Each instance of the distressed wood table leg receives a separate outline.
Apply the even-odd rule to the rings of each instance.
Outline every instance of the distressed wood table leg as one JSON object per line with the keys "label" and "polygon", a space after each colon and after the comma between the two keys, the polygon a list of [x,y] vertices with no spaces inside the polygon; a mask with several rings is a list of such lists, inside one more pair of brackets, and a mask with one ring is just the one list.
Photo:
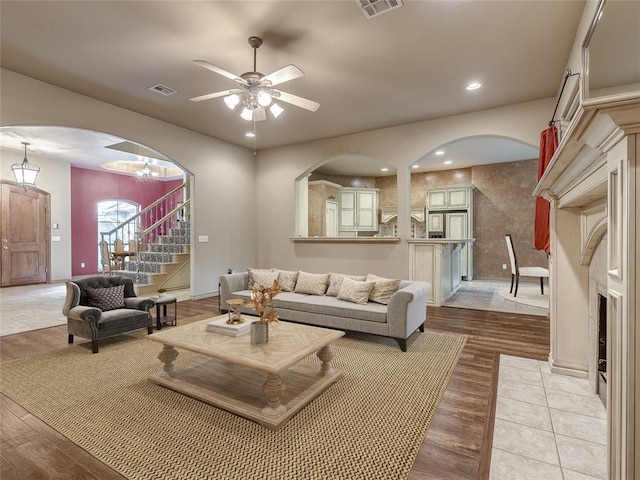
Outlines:
{"label": "distressed wood table leg", "polygon": [[286,406],[281,403],[281,395],[285,388],[280,376],[278,375],[269,374],[267,380],[263,386],[263,390],[268,400],[268,405],[262,409],[262,413],[266,415],[279,415],[283,413],[287,410]]}
{"label": "distressed wood table leg", "polygon": [[175,366],[173,363],[177,357],[178,353],[175,348],[169,345],[163,345],[163,348],[158,357],[163,364],[163,369],[167,374],[172,375],[175,371]]}
{"label": "distressed wood table leg", "polygon": [[329,344],[321,348],[317,353],[317,357],[321,360],[322,364],[319,374],[321,376],[325,376],[334,372],[333,368],[330,364],[331,360],[333,359],[335,355]]}

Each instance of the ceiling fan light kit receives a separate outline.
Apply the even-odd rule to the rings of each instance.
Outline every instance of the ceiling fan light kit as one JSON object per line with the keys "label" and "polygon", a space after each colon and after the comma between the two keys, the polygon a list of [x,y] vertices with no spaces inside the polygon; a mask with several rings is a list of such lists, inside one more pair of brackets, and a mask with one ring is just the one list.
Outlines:
{"label": "ceiling fan light kit", "polygon": [[222,97],[226,106],[233,111],[239,105],[243,106],[240,116],[244,120],[256,122],[266,120],[267,109],[275,119],[285,110],[279,104],[275,103],[275,99],[314,112],[321,106],[316,102],[278,90],[272,87],[305,75],[301,70],[293,65],[288,65],[265,76],[257,71],[256,64],[257,50],[262,44],[262,39],[253,35],[247,40],[254,51],[253,71],[244,73],[239,76],[231,73],[204,60],[194,60],[195,63],[202,67],[233,80],[239,84],[239,88],[212,93],[190,98],[191,101],[198,102],[215,98]]}

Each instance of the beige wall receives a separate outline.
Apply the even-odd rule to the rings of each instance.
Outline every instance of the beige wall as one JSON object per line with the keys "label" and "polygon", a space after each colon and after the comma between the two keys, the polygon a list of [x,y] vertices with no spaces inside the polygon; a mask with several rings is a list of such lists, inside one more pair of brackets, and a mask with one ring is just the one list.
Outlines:
{"label": "beige wall", "polygon": [[[509,138],[537,147],[540,131],[545,128],[555,104],[554,99],[545,99],[486,111],[435,120],[260,151],[257,157],[257,198],[260,239],[258,246],[259,265],[264,267],[275,266],[285,269],[300,269],[312,272],[324,272],[329,271],[361,273],[373,272],[382,275],[404,278],[409,276],[408,245],[405,240],[410,232],[409,207],[411,203],[410,166],[438,147],[458,139],[485,135]],[[396,244],[305,244],[293,242],[295,209],[294,182],[338,154],[348,153],[353,152],[378,160],[396,168],[398,196],[398,233],[402,240]]]}
{"label": "beige wall", "polygon": [[[256,218],[257,212],[255,193],[255,165],[252,151],[182,128],[2,69],[0,86],[1,90],[0,121],[2,126],[47,125],[67,126],[108,133],[149,147],[167,156],[192,174],[192,231],[194,236],[207,235],[210,241],[192,244],[191,291],[195,297],[210,295],[218,291],[218,277],[230,267],[238,271],[257,264],[256,240],[258,231]],[[68,174],[43,170],[37,184],[50,189],[53,210],[52,221],[59,216],[63,219],[70,211]],[[63,280],[70,276],[70,235],[65,235],[58,246],[61,255],[52,274],[52,280]],[[63,175],[58,185],[46,185],[58,175]],[[238,185],[242,185],[242,192],[238,193]]]}

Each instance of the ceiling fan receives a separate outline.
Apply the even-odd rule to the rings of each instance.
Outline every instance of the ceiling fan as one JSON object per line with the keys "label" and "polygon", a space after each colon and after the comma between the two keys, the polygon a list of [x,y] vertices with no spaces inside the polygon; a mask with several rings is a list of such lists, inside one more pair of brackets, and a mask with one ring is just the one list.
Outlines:
{"label": "ceiling fan", "polygon": [[190,98],[191,101],[197,102],[225,96],[224,103],[232,110],[240,103],[244,108],[240,116],[245,120],[264,121],[267,117],[266,112],[267,108],[276,119],[283,111],[282,107],[275,100],[282,101],[310,111],[314,112],[321,106],[317,102],[272,88],[272,87],[305,75],[296,65],[289,65],[267,75],[257,72],[256,63],[256,51],[263,43],[262,39],[256,36],[252,36],[247,40],[254,51],[254,60],[253,71],[244,73],[239,76],[231,73],[204,60],[193,60],[197,65],[235,81],[239,84],[239,88],[221,91]]}

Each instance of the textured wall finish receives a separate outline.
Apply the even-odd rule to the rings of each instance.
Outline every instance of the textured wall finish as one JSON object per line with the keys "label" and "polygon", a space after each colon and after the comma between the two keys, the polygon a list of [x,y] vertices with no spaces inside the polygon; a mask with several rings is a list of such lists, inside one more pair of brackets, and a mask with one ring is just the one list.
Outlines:
{"label": "textured wall finish", "polygon": [[[515,162],[478,166],[472,168],[472,183],[475,187],[474,194],[474,235],[476,239],[474,247],[474,270],[477,278],[510,278],[509,259],[504,235],[508,233],[512,235],[519,266],[548,266],[546,254],[542,251],[535,250],[533,228],[535,203],[532,192],[537,182],[537,160]],[[507,270],[501,268],[506,262]]]}
{"label": "textured wall finish", "polygon": [[376,177],[375,180],[375,187],[380,189],[378,201],[378,206],[390,206],[395,207],[398,203],[397,175],[392,176]]}
{"label": "textured wall finish", "polygon": [[472,168],[465,168],[463,169],[456,169],[432,172],[416,173],[411,173],[411,205],[426,205],[426,191],[432,189],[442,187],[446,187],[460,185],[468,185],[472,184]]}

